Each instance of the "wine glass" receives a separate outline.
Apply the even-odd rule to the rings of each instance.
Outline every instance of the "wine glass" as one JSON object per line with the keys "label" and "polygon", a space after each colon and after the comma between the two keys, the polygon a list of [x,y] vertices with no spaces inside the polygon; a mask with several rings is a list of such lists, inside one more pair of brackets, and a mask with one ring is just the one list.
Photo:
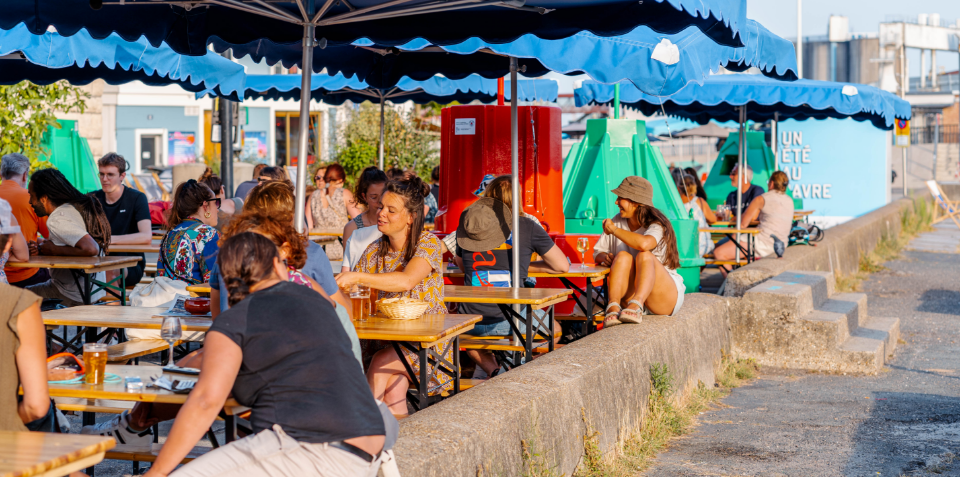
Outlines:
{"label": "wine glass", "polygon": [[576,244],[576,249],[581,255],[581,267],[584,268],[586,267],[584,255],[585,251],[589,248],[589,243],[587,237],[579,237]]}
{"label": "wine glass", "polygon": [[179,317],[175,316],[164,316],[161,327],[161,338],[170,344],[170,353],[167,367],[172,367],[174,358],[174,344],[182,338],[182,325]]}

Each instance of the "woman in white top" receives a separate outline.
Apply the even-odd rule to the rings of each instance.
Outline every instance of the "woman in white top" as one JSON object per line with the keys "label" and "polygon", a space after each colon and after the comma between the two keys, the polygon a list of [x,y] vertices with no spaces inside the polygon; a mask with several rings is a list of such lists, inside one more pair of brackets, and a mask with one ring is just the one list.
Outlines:
{"label": "woman in white top", "polygon": [[[716,216],[709,207],[707,201],[697,196],[697,183],[694,177],[676,168],[673,174],[682,201],[691,218],[698,221],[699,228],[705,228],[716,221]],[[715,246],[712,240],[710,232],[703,232],[699,234],[699,252],[701,257],[713,251]]]}
{"label": "woman in white top", "polygon": [[[679,265],[679,260],[676,237],[669,221],[652,203],[652,186],[645,178],[630,175],[613,191],[618,197],[616,203],[621,211],[612,219],[605,219],[603,225],[604,233],[594,247],[595,263],[612,268],[609,275],[609,300],[603,327],[613,326],[622,322],[640,323],[645,310],[658,315],[675,315],[682,305],[685,288],[682,279],[675,270]],[[620,300],[629,298],[626,307],[621,307]]]}
{"label": "woman in white top", "polygon": [[[774,253],[774,237],[786,244],[792,227],[794,207],[793,199],[786,193],[789,179],[786,173],[782,171],[776,171],[771,176],[768,182],[768,192],[753,200],[745,212],[741,223],[745,225],[758,219],[760,232],[755,239],[756,248],[755,252],[758,257],[763,257]],[[733,242],[728,242],[716,247],[714,255],[717,260],[736,260],[736,251]],[[721,267],[721,271],[725,276],[727,272],[725,267]],[[741,243],[746,244],[746,238],[742,238]]]}

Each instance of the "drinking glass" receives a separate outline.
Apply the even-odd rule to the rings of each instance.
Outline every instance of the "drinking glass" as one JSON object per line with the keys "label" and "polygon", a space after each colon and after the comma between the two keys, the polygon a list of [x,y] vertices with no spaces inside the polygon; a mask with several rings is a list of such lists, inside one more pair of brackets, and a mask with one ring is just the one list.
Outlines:
{"label": "drinking glass", "polygon": [[106,363],[108,358],[107,345],[102,343],[85,343],[83,347],[83,357],[86,373],[84,379],[86,384],[98,385],[103,384]]}
{"label": "drinking glass", "polygon": [[179,317],[175,316],[164,316],[161,326],[161,338],[170,344],[170,351],[168,363],[168,366],[174,366],[174,344],[182,338],[182,325]]}
{"label": "drinking glass", "polygon": [[581,255],[581,269],[586,267],[584,255],[585,251],[589,248],[589,243],[587,237],[579,237],[576,244],[576,249]]}
{"label": "drinking glass", "polygon": [[366,321],[371,313],[371,290],[368,284],[358,283],[349,290],[347,295],[351,299],[352,309],[352,315],[357,322],[362,322]]}

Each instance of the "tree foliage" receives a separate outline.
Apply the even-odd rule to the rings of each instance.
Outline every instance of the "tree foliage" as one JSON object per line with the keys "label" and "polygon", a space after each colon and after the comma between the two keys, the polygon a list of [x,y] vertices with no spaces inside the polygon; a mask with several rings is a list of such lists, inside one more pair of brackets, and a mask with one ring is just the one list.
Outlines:
{"label": "tree foliage", "polygon": [[[422,178],[429,178],[431,169],[439,163],[439,135],[427,129],[414,113],[400,114],[394,108],[389,107],[385,109],[385,137],[384,146],[385,168],[399,167],[405,170],[412,169]],[[366,102],[348,111],[349,117],[338,132],[338,139],[342,143],[335,158],[344,168],[348,178],[354,178],[366,167],[378,164],[380,106]]]}
{"label": "tree foliage", "polygon": [[52,166],[47,160],[49,153],[42,145],[43,134],[51,127],[60,128],[56,114],[73,111],[82,113],[86,107],[87,94],[79,88],[62,81],[47,85],[38,85],[26,81],[13,85],[0,87],[0,156],[10,153],[20,152],[31,160],[31,170]]}

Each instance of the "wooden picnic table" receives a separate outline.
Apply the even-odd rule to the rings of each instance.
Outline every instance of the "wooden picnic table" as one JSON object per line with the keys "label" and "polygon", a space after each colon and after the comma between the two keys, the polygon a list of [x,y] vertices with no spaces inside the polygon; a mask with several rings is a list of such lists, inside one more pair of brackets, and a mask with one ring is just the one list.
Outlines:
{"label": "wooden picnic table", "polygon": [[[458,349],[459,336],[470,330],[483,318],[479,315],[459,315],[455,314],[429,315],[414,320],[404,321],[373,317],[361,322],[353,321],[359,339],[391,341],[397,348],[405,347],[421,355],[421,359],[442,358],[447,348]],[[83,306],[43,312],[42,317],[45,325],[81,326],[88,329],[107,328],[101,335],[108,333],[113,329],[160,329],[163,314],[167,309],[163,307],[126,307]],[[208,331],[214,321],[211,317],[181,317],[183,331]],[[430,376],[425,381],[412,374],[417,392],[417,404],[426,406],[429,396],[427,386]],[[445,363],[453,368],[456,389],[459,389],[459,358],[455,352],[454,363]],[[432,372],[446,372],[439,366],[434,366]],[[443,348],[439,354],[433,350],[434,345]],[[423,366],[420,373],[422,378],[428,367]],[[97,399],[118,399],[113,397],[102,396]]]}
{"label": "wooden picnic table", "polygon": [[[82,257],[34,255],[28,262],[8,262],[5,266],[16,268],[37,268],[68,269],[73,276],[77,287],[81,292],[83,303],[89,306],[93,294],[102,290],[120,299],[122,305],[126,305],[125,269],[136,265],[142,258],[135,256],[116,256]],[[95,279],[95,274],[102,271],[110,271],[119,270],[119,275],[114,279],[103,282]]]}
{"label": "wooden picnic table", "polygon": [[[814,210],[795,210],[793,214],[793,221],[799,221],[810,215],[816,211]],[[734,220],[732,221],[717,221],[710,225],[713,227],[736,227],[736,221]],[[750,227],[754,227],[759,225],[759,221],[756,220],[747,225]]]}
{"label": "wooden picnic table", "polygon": [[[744,228],[738,229],[734,227],[727,228],[723,227],[698,228],[699,233],[708,232],[713,235],[720,234],[724,235],[744,254],[744,259],[747,264],[751,263],[756,260],[755,253],[756,253],[755,242],[756,237],[760,232],[759,228]],[[737,242],[736,234],[745,235],[747,239],[746,247]],[[735,264],[739,265],[740,261],[736,259]],[[726,263],[721,264],[726,266]]]}
{"label": "wooden picnic table", "polygon": [[[105,370],[108,375],[113,374],[121,377],[118,382],[105,382],[99,385],[92,385],[81,382],[76,384],[48,383],[49,396],[53,398],[75,398],[87,401],[91,410],[84,410],[82,416],[83,425],[91,425],[95,423],[95,414],[94,409],[97,404],[106,400],[118,401],[181,404],[185,403],[189,394],[179,394],[160,388],[146,386],[163,373],[163,367],[148,365],[115,365],[107,364]],[[224,404],[224,409],[228,410],[225,420],[227,426],[226,441],[230,442],[236,439],[235,410],[243,407],[232,397],[228,397]],[[139,377],[144,384],[140,391],[127,391],[124,380],[129,377]],[[176,374],[178,380],[197,380],[196,376]]]}
{"label": "wooden picnic table", "polygon": [[[607,276],[610,271],[609,267],[592,264],[571,264],[567,272],[558,274],[533,272],[527,275],[533,278],[558,278],[566,288],[586,298],[585,303],[576,299],[576,304],[586,316],[591,316],[594,308],[594,280],[603,279],[603,289],[607,289]],[[444,264],[444,270],[443,277],[448,278],[463,278],[464,274],[454,263]],[[586,278],[586,286],[582,289],[571,281],[570,278]]]}
{"label": "wooden picnic table", "polygon": [[338,228],[328,227],[326,228],[314,228],[309,231],[309,237],[343,237],[343,228]]}
{"label": "wooden picnic table", "polygon": [[108,249],[108,253],[159,253],[160,249],[159,244],[151,244],[147,245],[143,244],[123,244],[119,245],[111,245]]}
{"label": "wooden picnic table", "polygon": [[[574,291],[567,289],[537,288],[512,288],[447,285],[444,288],[444,302],[490,304],[496,304],[510,325],[513,333],[523,346],[523,354],[528,362],[533,359],[533,351],[537,334],[547,338],[549,352],[554,350],[554,336],[555,320],[553,306],[566,300]],[[546,323],[534,314],[534,310],[548,308]],[[523,315],[517,313],[510,305],[521,305],[527,308]],[[521,332],[514,322],[514,319],[522,321],[526,324],[525,332]],[[515,365],[519,366],[521,362],[521,355],[515,356]]]}
{"label": "wooden picnic table", "polygon": [[90,467],[102,461],[106,451],[112,449],[116,444],[112,437],[89,435],[32,432],[0,431],[0,477],[59,477]]}

